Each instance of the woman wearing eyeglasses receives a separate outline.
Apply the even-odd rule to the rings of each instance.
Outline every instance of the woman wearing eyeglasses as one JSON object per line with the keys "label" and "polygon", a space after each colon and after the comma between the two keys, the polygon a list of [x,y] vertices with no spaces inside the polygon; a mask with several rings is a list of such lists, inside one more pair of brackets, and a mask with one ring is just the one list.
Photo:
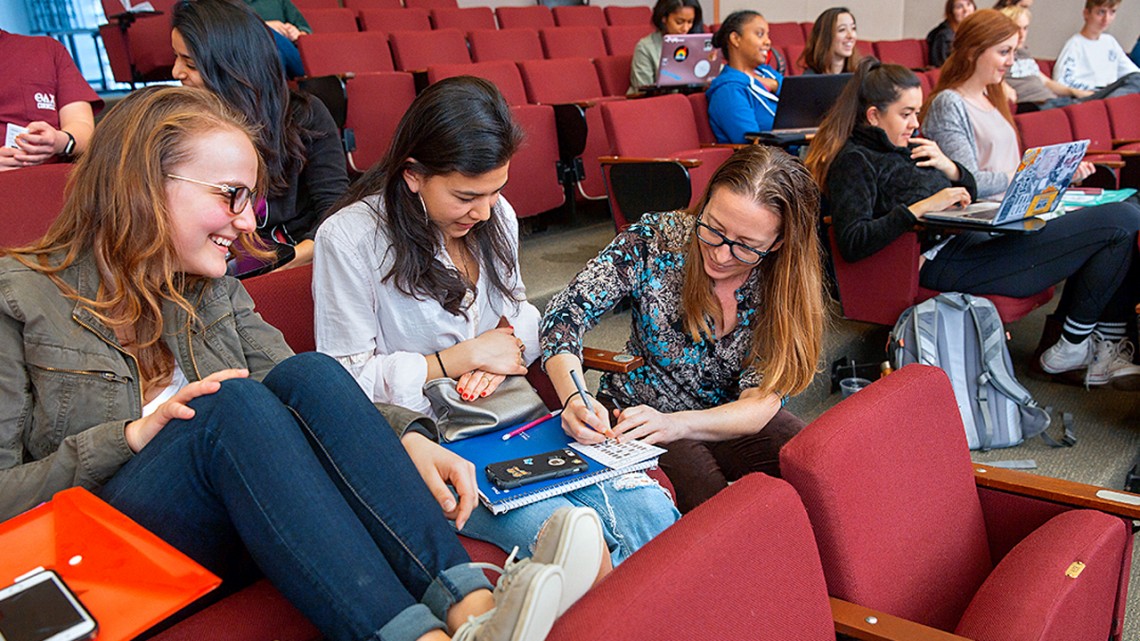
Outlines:
{"label": "woman wearing eyeglasses", "polygon": [[256,144],[268,171],[268,185],[262,203],[258,205],[258,234],[268,242],[293,246],[296,255],[288,266],[297,266],[311,262],[316,231],[325,214],[348,187],[345,158],[337,126],[324,104],[314,97],[288,90],[282,65],[269,28],[248,6],[226,0],[198,0],[177,2],[173,10],[171,40],[175,58],[173,77],[186,86],[205,88],[221,97],[229,105],[257,122]]}
{"label": "woman wearing eyeglasses", "polygon": [[[684,512],[696,506],[736,479],[755,470],[779,476],[778,450],[804,423],[782,408],[785,399],[804,390],[813,379],[821,349],[823,309],[820,251],[814,227],[818,209],[818,189],[800,163],[783,151],[756,145],[738,151],[716,171],[699,203],[690,211],[645,214],[640,221],[622,232],[547,306],[540,334],[544,365],[566,407],[562,415],[564,429],[581,442],[599,442],[610,425],[620,441],[638,439],[668,448],[660,464],[675,486],[678,506]],[[645,365],[627,374],[605,373],[596,399],[588,404],[576,391],[570,372],[580,371],[583,336],[608,311],[625,299],[631,300],[631,333],[625,350],[645,359]]]}

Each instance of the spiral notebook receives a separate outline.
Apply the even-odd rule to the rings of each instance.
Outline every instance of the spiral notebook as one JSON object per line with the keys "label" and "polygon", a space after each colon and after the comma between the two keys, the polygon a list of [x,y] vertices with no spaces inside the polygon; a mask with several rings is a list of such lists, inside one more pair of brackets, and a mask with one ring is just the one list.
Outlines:
{"label": "spiral notebook", "polygon": [[[506,441],[502,441],[502,435],[512,430],[515,426],[442,445],[475,465],[480,500],[495,515],[628,473],[647,469],[656,466],[658,458],[664,449],[637,441],[621,444],[611,442],[592,446],[578,444],[563,432],[560,417],[554,416],[540,424]],[[572,447],[586,459],[589,465],[586,471],[569,476],[527,484],[517,488],[504,490],[497,487],[490,482],[485,473],[486,465],[564,448]],[[616,469],[605,463],[619,465]]]}

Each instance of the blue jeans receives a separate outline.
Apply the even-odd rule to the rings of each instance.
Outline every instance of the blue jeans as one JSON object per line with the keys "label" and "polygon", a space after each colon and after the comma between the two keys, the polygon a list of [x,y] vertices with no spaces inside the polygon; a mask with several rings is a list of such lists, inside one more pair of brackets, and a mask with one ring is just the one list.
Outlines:
{"label": "blue jeans", "polygon": [[521,558],[533,553],[533,543],[542,526],[555,510],[564,506],[583,506],[592,508],[598,513],[614,567],[619,564],[631,554],[676,521],[680,515],[669,496],[654,480],[641,472],[616,478],[506,512],[496,516],[481,504],[473,513],[462,532],[465,536],[489,542],[508,552],[517,546]]}
{"label": "blue jeans", "polygon": [[443,629],[449,607],[476,589],[491,587],[482,571],[475,568],[393,432],[345,369],[327,356],[313,353],[295,356],[277,365],[261,383],[247,379],[225,380],[219,392],[193,400],[194,419],[171,422],[100,491],[104,499],[224,579],[234,577],[247,553],[273,584],[331,640],[414,639],[434,629]]}

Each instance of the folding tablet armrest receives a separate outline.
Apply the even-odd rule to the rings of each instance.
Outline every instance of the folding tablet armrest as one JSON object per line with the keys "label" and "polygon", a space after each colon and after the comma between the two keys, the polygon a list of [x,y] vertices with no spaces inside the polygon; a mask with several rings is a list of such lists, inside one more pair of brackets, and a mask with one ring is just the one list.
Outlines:
{"label": "folding tablet armrest", "polygon": [[604,350],[587,347],[583,349],[583,364],[584,368],[619,373],[627,373],[644,365],[644,358],[626,353]]}
{"label": "folding tablet armrest", "polygon": [[752,146],[758,143],[701,143],[700,148],[725,148],[734,150],[734,151]]}
{"label": "folding tablet armrest", "polygon": [[1076,482],[981,464],[975,464],[975,481],[977,486],[1045,500],[1064,505],[1097,510],[1126,519],[1140,519],[1140,495]]}
{"label": "folding tablet armrest", "polygon": [[837,633],[868,641],[970,641],[963,637],[892,615],[836,598],[830,597],[832,615]]}
{"label": "folding tablet armrest", "polygon": [[1111,143],[1114,147],[1119,145],[1132,144],[1140,143],[1140,139],[1112,139]]}
{"label": "folding tablet armrest", "polygon": [[663,163],[671,163],[678,164],[686,168],[693,168],[701,165],[702,161],[698,159],[668,158],[649,158],[616,156],[601,156],[597,159],[603,165],[636,164]]}

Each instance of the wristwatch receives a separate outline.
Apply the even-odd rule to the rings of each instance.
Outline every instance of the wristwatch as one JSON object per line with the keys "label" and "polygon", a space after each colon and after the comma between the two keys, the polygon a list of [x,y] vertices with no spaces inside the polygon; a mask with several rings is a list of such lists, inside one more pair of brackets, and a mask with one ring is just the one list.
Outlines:
{"label": "wristwatch", "polygon": [[66,158],[72,156],[76,145],[76,140],[72,134],[65,130],[60,130],[69,138],[63,150],[59,155]]}

